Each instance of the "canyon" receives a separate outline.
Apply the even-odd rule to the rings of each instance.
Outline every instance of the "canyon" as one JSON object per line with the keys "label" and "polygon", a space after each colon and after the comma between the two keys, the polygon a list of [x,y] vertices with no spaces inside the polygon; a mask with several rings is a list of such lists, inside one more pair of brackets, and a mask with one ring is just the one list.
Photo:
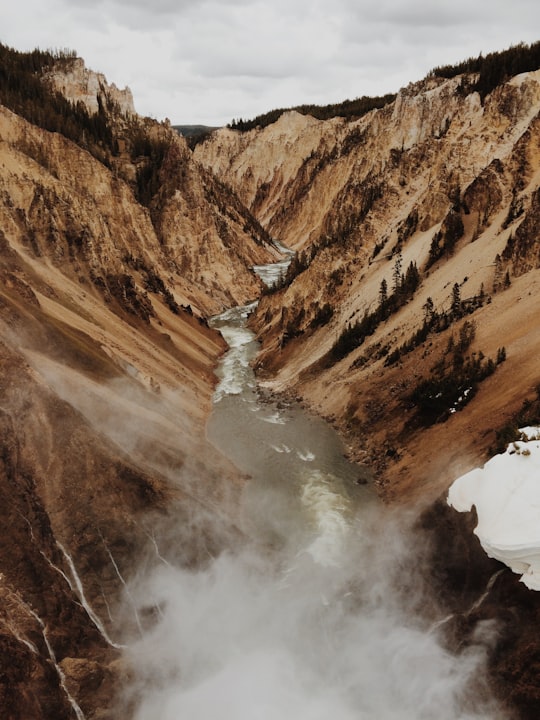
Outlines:
{"label": "canyon", "polygon": [[[316,411],[335,422],[350,444],[352,457],[377,467],[379,485],[384,496],[432,500],[459,473],[474,466],[494,442],[496,431],[512,418],[526,397],[535,398],[539,334],[535,318],[538,312],[538,230],[540,73],[530,72],[507,81],[481,102],[479,94],[463,91],[466,77],[430,78],[403,89],[394,102],[355,121],[340,119],[321,121],[295,113],[283,114],[275,124],[243,134],[221,129],[195,149],[195,156],[226,179],[274,237],[298,250],[301,259],[296,275],[281,289],[262,298],[253,324],[263,342],[258,368],[273,389],[296,394]],[[417,418],[410,396],[445,354],[450,335],[456,336],[466,317],[476,325],[472,351],[494,358],[504,344],[508,361],[480,386],[473,402],[443,423],[426,424]],[[399,300],[400,307],[383,309],[382,318],[341,357],[335,351],[336,339],[366,316],[375,316],[383,282],[390,297],[412,261],[421,275],[413,295]],[[421,340],[410,342],[432,313],[452,314],[452,291],[457,283],[462,307],[447,324],[427,329]],[[453,438],[468,439],[455,453]]]}
{"label": "canyon", "polygon": [[[0,416],[2,421],[0,575],[0,704],[10,718],[131,718],[139,699],[121,697],[134,675],[123,647],[153,626],[160,605],[139,608],[130,599],[130,583],[156,561],[190,570],[240,541],[239,500],[247,477],[206,438],[217,365],[227,345],[208,319],[226,309],[261,299],[249,322],[262,346],[253,364],[262,390],[329,420],[344,438],[348,458],[366,467],[383,502],[416,514],[418,527],[431,538],[433,586],[458,619],[449,625],[448,644],[456,647],[471,639],[478,624],[495,618],[503,628],[490,667],[504,702],[522,718],[537,717],[536,648],[529,635],[540,615],[537,598],[507,572],[475,614],[464,614],[500,566],[484,557],[471,535],[474,518],[458,516],[440,500],[454,478],[484,462],[521,416],[534,423],[540,395],[540,235],[540,69],[508,77],[485,95],[474,88],[475,76],[464,72],[448,78],[434,74],[401,90],[393,101],[358,118],[319,119],[290,110],[272,124],[245,132],[222,127],[192,150],[169,124],[137,116],[129,90],[120,91],[74,57],[51,57],[31,56],[43,66],[41,84],[62,110],[39,121],[32,113],[32,98],[5,93],[0,110]],[[274,288],[267,288],[251,268],[284,259],[281,244],[297,252],[287,272]],[[17,68],[22,59],[3,47],[3,63]],[[179,525],[183,542],[170,542]]]}

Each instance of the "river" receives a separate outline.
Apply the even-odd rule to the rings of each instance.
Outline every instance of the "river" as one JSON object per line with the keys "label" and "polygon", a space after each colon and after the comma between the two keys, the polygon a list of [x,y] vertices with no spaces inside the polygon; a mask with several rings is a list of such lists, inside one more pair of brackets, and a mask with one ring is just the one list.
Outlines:
{"label": "river", "polygon": [[299,405],[267,397],[259,391],[250,363],[258,348],[245,322],[254,305],[228,311],[213,320],[231,347],[222,360],[207,437],[248,476],[241,502],[240,517],[246,540],[240,549],[226,551],[198,570],[161,566],[152,577],[145,592],[160,606],[160,622],[135,646],[143,684],[136,720],[422,720],[492,720],[503,716],[485,693],[475,692],[471,678],[481,676],[487,654],[481,642],[456,657],[443,649],[433,622],[417,611],[430,603],[415,535],[397,512],[380,506],[366,481],[365,471],[345,460],[342,444],[330,426],[306,413]]}
{"label": "river", "polygon": [[373,502],[373,494],[365,486],[370,473],[346,461],[342,443],[333,429],[324,421],[308,414],[297,404],[269,398],[260,392],[250,363],[256,355],[258,346],[251,331],[246,328],[246,320],[254,305],[232,309],[213,320],[213,325],[220,330],[230,347],[218,370],[219,384],[214,395],[214,409],[208,425],[208,439],[251,478],[245,489],[242,508],[243,528],[253,539],[276,547],[291,546],[294,551],[307,546],[319,562],[333,562],[339,556],[349,520],[357,503]]}

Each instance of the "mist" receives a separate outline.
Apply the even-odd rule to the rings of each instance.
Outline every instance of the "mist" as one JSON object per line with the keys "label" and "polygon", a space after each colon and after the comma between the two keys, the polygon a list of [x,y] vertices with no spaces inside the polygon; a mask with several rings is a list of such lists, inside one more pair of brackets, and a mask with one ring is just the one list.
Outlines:
{"label": "mist", "polygon": [[[211,442],[248,476],[234,516],[240,532],[236,542],[210,554],[205,561],[185,568],[162,562],[130,584],[130,596],[142,616],[155,618],[143,635],[130,643],[126,653],[135,675],[124,699],[136,720],[205,720],[218,716],[224,720],[329,720],[441,720],[490,719],[505,717],[491,696],[486,677],[486,658],[497,636],[496,626],[479,623],[471,643],[458,656],[443,647],[444,612],[430,593],[426,540],[415,528],[415,512],[386,508],[377,499],[369,483],[370,472],[345,460],[343,445],[331,427],[295,404],[261,396],[249,363],[257,348],[245,326],[246,308],[234,312],[228,311],[218,323],[231,348],[221,363],[212,416],[206,431]],[[169,557],[168,546],[188,545],[194,541],[195,522],[160,534],[162,555]]]}
{"label": "mist", "polygon": [[[291,404],[261,398],[249,362],[255,351],[251,334],[233,326],[228,338],[232,353],[224,358],[208,435],[213,445],[249,477],[234,509],[231,537],[221,545],[207,538],[224,537],[223,492],[208,491],[208,475],[199,474],[206,461],[183,419],[182,404],[173,392],[147,396],[132,380],[114,380],[102,385],[81,379],[79,374],[42,357],[30,356],[49,385],[120,449],[156,469],[184,492],[176,525],[168,514],[165,525],[154,515],[148,531],[150,555],[125,587],[126,636],[121,639],[133,676],[118,702],[122,712],[137,720],[205,720],[218,716],[224,720],[329,720],[435,720],[497,719],[505,716],[490,695],[486,673],[487,655],[496,639],[496,626],[479,623],[473,643],[457,655],[445,648],[440,634],[445,616],[430,593],[423,538],[413,529],[414,516],[382,507],[366,483],[370,473],[346,461],[340,441],[330,427]],[[225,474],[213,477],[216,486],[225,487],[231,482]],[[155,456],[147,451],[158,442],[161,447]],[[197,547],[194,554],[183,549]]]}
{"label": "mist", "polygon": [[128,650],[139,680],[133,691],[137,700],[136,720],[207,719],[218,715],[226,720],[274,720],[290,716],[300,720],[351,719],[493,718],[502,717],[489,697],[482,675],[493,630],[488,626],[479,627],[476,644],[456,657],[443,648],[433,624],[414,612],[420,602],[428,600],[410,545],[413,536],[381,509],[371,508],[348,521],[346,534],[339,532],[339,561],[328,562],[328,552],[318,555],[314,529],[306,533],[304,548],[277,551],[250,541],[238,552],[224,552],[199,571],[160,566],[133,591],[142,608],[152,606],[159,608],[159,618],[154,627]]}

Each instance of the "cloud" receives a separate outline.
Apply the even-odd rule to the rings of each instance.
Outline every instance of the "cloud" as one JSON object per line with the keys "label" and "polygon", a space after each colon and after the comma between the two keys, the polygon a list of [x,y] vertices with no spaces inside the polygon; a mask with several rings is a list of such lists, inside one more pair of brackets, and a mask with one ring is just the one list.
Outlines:
{"label": "cloud", "polygon": [[329,53],[336,41],[317,16],[306,13],[301,23],[297,22],[296,14],[272,5],[253,4],[244,8],[227,8],[227,13],[210,8],[207,14],[192,18],[190,24],[178,29],[176,56],[193,58],[192,69],[202,77],[254,77],[276,79],[311,74],[329,59]]}
{"label": "cloud", "polygon": [[450,27],[467,25],[474,21],[481,19],[481,3],[475,5],[465,4],[462,0],[458,0],[452,4],[420,1],[418,0],[405,4],[397,0],[383,0],[369,5],[348,3],[349,11],[362,17],[370,24],[376,23],[405,28],[409,26],[419,27]]}
{"label": "cloud", "polygon": [[2,41],[21,49],[37,47],[74,47],[93,69],[103,72],[111,83],[131,86],[138,111],[159,118],[168,117],[175,122],[222,124],[237,116],[249,117],[277,107],[291,106],[305,102],[327,103],[367,94],[390,92],[424,76],[432,67],[503,48],[521,41],[535,42],[540,21],[540,6],[533,0],[482,0],[475,3],[457,0],[451,4],[441,2],[384,0],[375,3],[364,0],[336,0],[332,3],[315,0],[275,0],[272,4],[256,0],[157,0],[156,4],[140,0],[73,0],[30,0],[22,5],[13,5],[2,24]]}

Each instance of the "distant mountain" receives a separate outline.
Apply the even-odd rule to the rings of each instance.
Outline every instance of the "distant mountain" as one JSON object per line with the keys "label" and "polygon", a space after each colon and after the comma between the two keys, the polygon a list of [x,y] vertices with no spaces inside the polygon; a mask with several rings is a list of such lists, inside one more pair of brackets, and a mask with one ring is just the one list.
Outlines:
{"label": "distant mountain", "polygon": [[175,125],[173,127],[179,134],[185,138],[188,145],[193,150],[199,143],[204,141],[214,131],[219,129],[219,127],[215,127],[202,125]]}
{"label": "distant mountain", "polygon": [[212,132],[214,130],[219,129],[219,126],[193,125],[173,125],[172,127],[180,134],[187,138]]}

